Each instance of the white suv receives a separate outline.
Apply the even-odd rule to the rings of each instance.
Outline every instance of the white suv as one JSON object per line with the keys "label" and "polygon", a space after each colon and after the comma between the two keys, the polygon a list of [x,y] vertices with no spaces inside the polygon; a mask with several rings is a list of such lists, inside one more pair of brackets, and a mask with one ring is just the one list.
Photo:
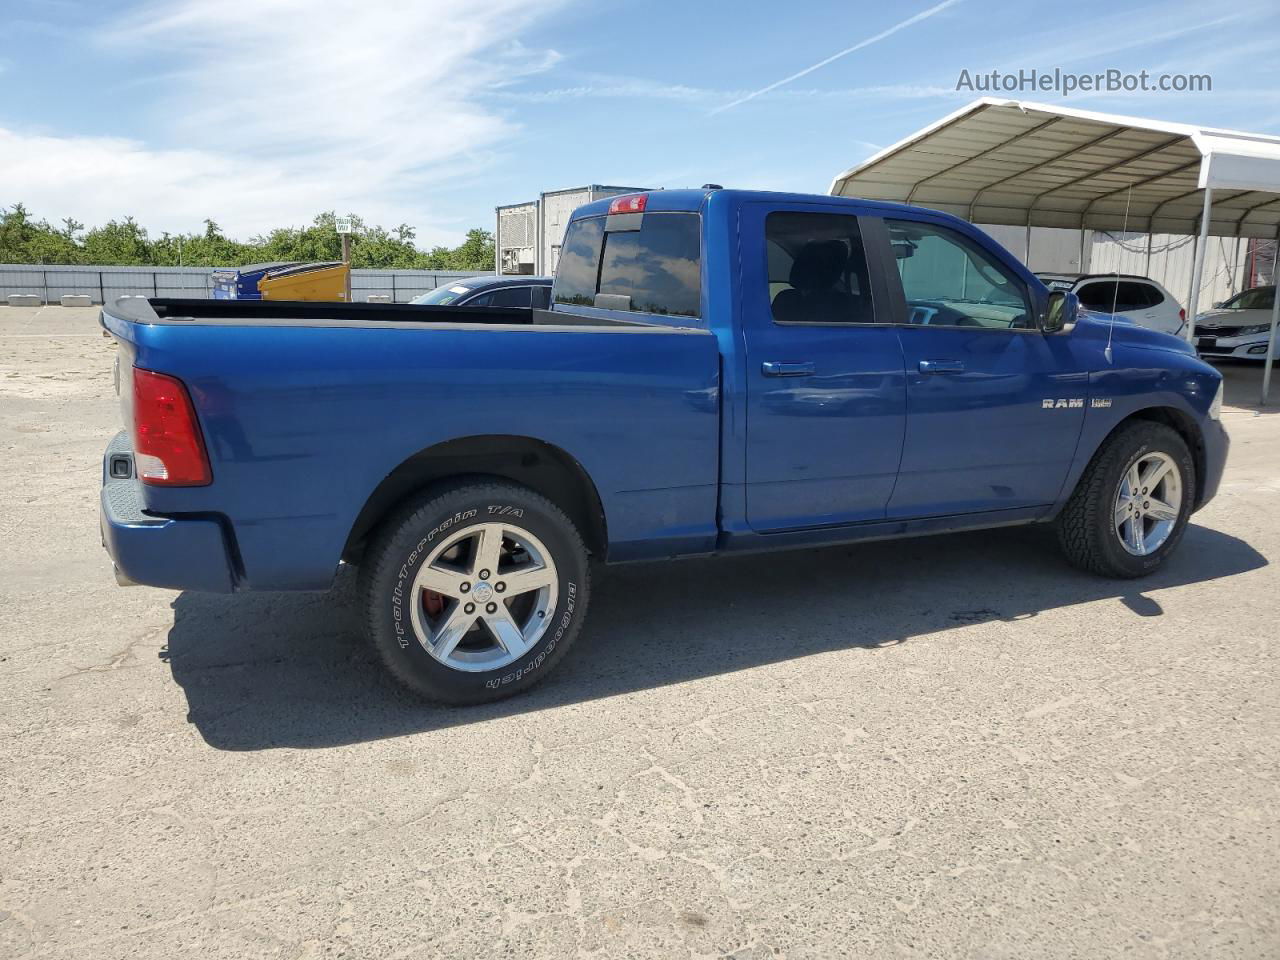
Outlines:
{"label": "white suv", "polygon": [[1144,327],[1176,335],[1184,329],[1186,312],[1171,294],[1155,281],[1141,276],[1108,274],[1080,275],[1045,273],[1036,274],[1052,290],[1062,290],[1075,293],[1083,308],[1095,313],[1114,314],[1119,318]]}

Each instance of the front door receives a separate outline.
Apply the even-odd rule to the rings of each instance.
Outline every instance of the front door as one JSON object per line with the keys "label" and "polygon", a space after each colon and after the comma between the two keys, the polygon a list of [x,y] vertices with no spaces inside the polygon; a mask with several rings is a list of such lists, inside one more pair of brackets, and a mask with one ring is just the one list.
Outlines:
{"label": "front door", "polygon": [[1045,337],[1036,324],[1034,303],[1022,278],[976,240],[948,227],[923,221],[887,220],[888,231],[905,303],[905,324],[899,328],[906,370],[907,423],[901,467],[887,513],[890,518],[934,517],[1047,505],[1056,501],[1077,447],[1087,401],[1088,375],[1072,354],[1069,336]]}
{"label": "front door", "polygon": [[883,519],[897,473],[905,424],[905,383],[902,353],[896,329],[882,322],[887,294],[882,274],[869,268],[859,218],[838,206],[754,203],[744,206],[741,220],[742,314],[746,344],[747,384],[746,502],[749,525],[755,531],[778,531]]}

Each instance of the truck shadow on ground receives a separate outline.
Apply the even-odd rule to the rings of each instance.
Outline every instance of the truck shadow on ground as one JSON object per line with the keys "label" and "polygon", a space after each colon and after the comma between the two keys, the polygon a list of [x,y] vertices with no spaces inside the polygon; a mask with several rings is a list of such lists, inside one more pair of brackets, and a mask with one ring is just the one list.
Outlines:
{"label": "truck shadow on ground", "polygon": [[719,559],[650,564],[597,570],[588,625],[569,658],[545,682],[526,695],[479,708],[447,708],[426,704],[402,692],[383,672],[362,638],[352,576],[346,576],[327,594],[179,595],[174,603],[175,619],[163,656],[188,697],[189,719],[212,747],[229,750],[325,747],[418,733],[634,692],[835,650],[863,648],[872,656],[891,656],[895,647],[966,625],[1031,618],[1043,612],[1109,598],[1121,601],[1138,617],[1160,617],[1162,609],[1148,594],[1168,587],[1215,580],[1266,566],[1266,558],[1239,539],[1193,524],[1173,560],[1156,575],[1139,581],[1111,581],[1067,568],[1043,527]]}

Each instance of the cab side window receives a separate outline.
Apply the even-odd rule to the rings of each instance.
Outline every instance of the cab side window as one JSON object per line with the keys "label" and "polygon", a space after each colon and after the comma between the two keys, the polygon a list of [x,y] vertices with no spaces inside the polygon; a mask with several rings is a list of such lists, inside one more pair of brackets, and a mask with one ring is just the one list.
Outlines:
{"label": "cab side window", "polygon": [[599,276],[599,263],[603,237],[604,217],[595,217],[573,221],[569,227],[555,263],[554,299],[556,303],[591,306],[594,302]]}
{"label": "cab side window", "polygon": [[767,215],[765,226],[769,295],[773,318],[777,323],[872,323],[875,316],[866,260],[856,215],[787,212],[779,211]]}
{"label": "cab side window", "polygon": [[530,286],[514,286],[497,289],[490,295],[489,306],[500,307],[527,307],[531,306],[530,297]]}
{"label": "cab side window", "polygon": [[948,228],[917,221],[885,220],[908,308],[908,322],[923,325],[1001,329],[1032,329],[1034,325],[1026,290],[1022,281],[980,246],[961,234]]}

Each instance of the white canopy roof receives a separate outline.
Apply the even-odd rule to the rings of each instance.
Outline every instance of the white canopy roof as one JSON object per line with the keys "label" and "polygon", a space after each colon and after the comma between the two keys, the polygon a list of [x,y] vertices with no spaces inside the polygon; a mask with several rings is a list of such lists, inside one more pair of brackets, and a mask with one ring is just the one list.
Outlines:
{"label": "white canopy roof", "polygon": [[983,97],[879,153],[835,178],[829,193],[911,203],[946,211],[977,223],[1178,234],[1199,234],[1204,187],[1214,189],[1209,234],[1273,238],[1280,227],[1280,137],[1208,128],[1017,101]]}

